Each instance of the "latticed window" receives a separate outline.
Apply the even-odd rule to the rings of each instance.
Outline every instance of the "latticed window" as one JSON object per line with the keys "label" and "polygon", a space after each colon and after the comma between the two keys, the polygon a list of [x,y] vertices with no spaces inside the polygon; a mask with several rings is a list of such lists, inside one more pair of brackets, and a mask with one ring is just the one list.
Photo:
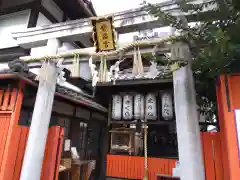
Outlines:
{"label": "latticed window", "polygon": [[86,139],[87,134],[88,126],[86,123],[80,122],[80,126],[79,141],[79,155],[81,160],[85,159],[87,149],[86,147],[86,143],[87,137]]}
{"label": "latticed window", "polygon": [[129,134],[114,133],[113,135],[112,133],[112,145],[115,146],[129,146],[130,138]]}
{"label": "latticed window", "polygon": [[100,127],[95,125],[92,125],[88,127],[87,144],[87,146],[86,159],[91,160],[97,159],[99,151],[100,141],[99,142],[100,136]]}

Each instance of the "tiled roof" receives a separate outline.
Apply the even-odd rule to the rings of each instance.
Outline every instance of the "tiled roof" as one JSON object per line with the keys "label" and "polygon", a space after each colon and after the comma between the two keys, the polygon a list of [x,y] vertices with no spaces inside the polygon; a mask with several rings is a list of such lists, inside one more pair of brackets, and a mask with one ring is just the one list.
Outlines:
{"label": "tiled roof", "polygon": [[[57,85],[56,87],[56,91],[55,96],[59,96],[65,99],[74,103],[82,105],[102,112],[107,112],[107,109],[100,104],[95,101],[94,98],[87,94],[78,92],[63,86]],[[34,80],[36,79],[36,74],[30,72],[27,66],[25,66],[24,62],[23,62],[19,60],[15,60],[9,63],[9,69],[4,69],[0,71],[1,76],[0,78],[3,79],[12,79],[17,78],[21,79],[34,86],[38,86],[38,81]]]}
{"label": "tiled roof", "polygon": [[103,112],[107,112],[107,109],[95,101],[94,98],[90,98],[85,96],[84,95],[73,90],[69,89],[68,88],[57,85],[56,90],[56,92],[60,94],[60,95],[64,95],[67,97],[65,97],[66,99],[78,102],[81,104],[85,105],[98,110]]}

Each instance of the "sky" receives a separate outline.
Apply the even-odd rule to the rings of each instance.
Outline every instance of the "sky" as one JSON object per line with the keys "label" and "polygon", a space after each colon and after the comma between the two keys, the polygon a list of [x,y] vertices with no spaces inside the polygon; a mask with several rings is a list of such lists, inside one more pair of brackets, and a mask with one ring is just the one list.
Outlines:
{"label": "sky", "polygon": [[[117,12],[123,11],[135,8],[140,7],[140,4],[144,1],[142,0],[91,0],[95,9],[96,12],[98,16],[101,15],[111,14]],[[147,2],[153,3],[157,3],[167,1],[165,0],[147,0]]]}
{"label": "sky", "polygon": [[[123,11],[136,8],[141,7],[141,2],[142,4],[143,0],[91,0],[91,1],[98,16],[113,14],[114,13]],[[125,43],[127,43],[133,40],[133,36],[138,34],[138,32],[134,32],[136,33],[121,34],[118,40],[120,44],[127,42]],[[156,3],[164,2],[170,0],[147,0],[147,2],[155,4]],[[160,29],[153,30],[156,31],[163,33],[171,31],[168,29],[170,28],[160,28]]]}

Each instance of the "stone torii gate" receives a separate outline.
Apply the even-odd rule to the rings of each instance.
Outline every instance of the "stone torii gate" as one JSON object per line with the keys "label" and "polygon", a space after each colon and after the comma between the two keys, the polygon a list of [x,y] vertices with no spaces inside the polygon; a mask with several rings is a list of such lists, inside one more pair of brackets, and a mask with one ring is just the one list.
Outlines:
{"label": "stone torii gate", "polygon": [[[195,93],[192,73],[190,65],[178,69],[173,73],[175,104],[178,143],[179,157],[181,168],[181,180],[204,180],[205,178],[199,127]],[[40,180],[42,164],[48,131],[55,89],[59,71],[59,63],[54,60],[49,60],[46,64],[45,71],[39,79],[39,85],[30,130],[29,136],[23,163],[20,180]],[[52,57],[58,55],[58,49],[62,42],[80,40],[89,38],[92,31],[89,19],[78,20],[55,24],[47,26],[28,29],[22,32],[17,32],[13,33],[13,37],[21,47],[28,49],[30,48],[47,45],[44,56],[32,57],[22,57],[19,59],[27,60],[35,58],[35,60],[43,60],[45,56]],[[157,19],[152,17],[141,9],[135,9],[119,13],[113,15],[116,30],[118,34],[132,32],[139,30],[157,28],[162,26]],[[191,59],[188,46],[182,43],[177,43],[165,48],[164,51],[170,51],[174,54],[173,59],[178,58],[184,59],[190,61]],[[166,11],[170,12],[180,18],[187,24],[186,19],[173,1],[159,4]],[[72,51],[73,54],[77,52],[87,52],[87,48]],[[152,52],[151,48],[143,52]],[[162,48],[156,50],[163,52]]]}

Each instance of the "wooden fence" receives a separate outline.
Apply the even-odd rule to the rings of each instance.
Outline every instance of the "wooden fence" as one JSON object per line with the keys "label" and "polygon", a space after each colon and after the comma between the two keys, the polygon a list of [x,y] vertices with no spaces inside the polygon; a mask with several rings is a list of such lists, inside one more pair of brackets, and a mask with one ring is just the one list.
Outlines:
{"label": "wooden fence", "polygon": [[[21,107],[23,99],[22,85],[20,82],[19,88],[15,88],[11,89],[8,88],[4,89],[0,89],[0,180],[20,180],[20,174],[26,146],[29,131],[29,127],[25,127],[18,124],[20,116]],[[52,126],[49,130],[47,141],[47,147],[45,151],[43,166],[42,175],[41,180],[58,180],[58,171],[60,160],[61,150],[61,146],[63,139],[63,128],[56,126]],[[38,133],[41,134],[41,132]]]}
{"label": "wooden fence", "polygon": [[[18,125],[23,97],[22,86],[21,82],[18,88],[5,88],[0,89],[0,180],[19,180],[20,173],[26,145],[29,129],[30,128]],[[226,163],[227,161],[225,157],[226,151],[223,140],[224,134],[220,135],[220,133],[201,133],[205,168],[206,180],[229,180],[225,174],[226,174],[228,166]],[[107,176],[129,179],[142,179],[144,175],[144,157],[136,157],[112,155],[107,155]],[[58,180],[58,170],[60,155],[62,141],[63,129],[55,126],[49,129],[49,133],[47,141],[47,147],[45,152],[42,175],[41,180]],[[175,165],[176,160],[156,158],[148,158],[149,172],[149,180],[156,180],[156,174],[161,174],[172,175],[172,169]],[[53,156],[57,154],[59,157]]]}
{"label": "wooden fence", "polygon": [[[142,157],[132,156],[112,155],[108,155],[107,158],[107,176],[112,177],[116,177],[130,179],[142,179],[144,176],[144,158]],[[155,178],[157,173],[162,174],[166,174],[171,175],[172,173],[172,168],[175,166],[176,160],[165,159],[157,158],[148,158],[148,160],[149,180],[153,179]]]}
{"label": "wooden fence", "polygon": [[[201,133],[202,143],[203,149],[206,180],[223,180],[223,167],[222,158],[221,143],[219,133]],[[144,176],[144,157],[129,156],[115,155],[107,155],[107,176],[112,177],[122,178],[129,179],[142,179]],[[176,160],[169,159],[155,158],[148,158],[148,162],[149,180],[156,180],[156,174],[172,175],[172,170],[175,166]]]}

